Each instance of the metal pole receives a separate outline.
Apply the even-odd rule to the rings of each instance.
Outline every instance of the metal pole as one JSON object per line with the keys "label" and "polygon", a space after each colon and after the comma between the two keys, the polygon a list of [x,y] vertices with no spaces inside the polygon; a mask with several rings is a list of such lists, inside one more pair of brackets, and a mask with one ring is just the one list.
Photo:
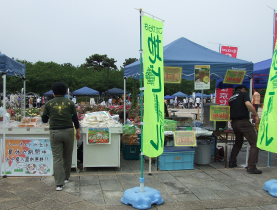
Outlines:
{"label": "metal pole", "polygon": [[203,111],[204,113],[203,108],[204,108],[203,105],[204,107],[203,98],[203,88],[201,91],[201,123],[203,123]]}
{"label": "metal pole", "polygon": [[6,73],[2,73],[3,83],[3,131],[2,148],[4,152],[3,159],[4,157],[4,168],[3,166],[4,170],[3,177],[6,178],[6,162],[5,158],[6,154],[4,153],[6,153],[5,148],[5,135],[6,127],[5,129],[6,121]]}
{"label": "metal pole", "polygon": [[[142,89],[141,89],[140,90],[140,99],[141,117],[141,167],[140,190],[142,192],[144,192],[144,186],[143,169],[143,124],[142,126],[143,120],[143,97],[141,97],[143,92],[142,93]],[[142,15],[143,17],[142,9],[138,10],[140,11],[140,87],[142,88],[143,87],[142,69],[143,65],[142,60],[142,41]]]}
{"label": "metal pole", "polygon": [[[248,166],[248,162],[249,150],[249,143],[247,143],[246,159],[245,167],[246,166]],[[254,79],[250,78],[250,83],[249,94],[249,98],[252,99],[252,80]],[[250,117],[250,121],[251,119],[251,112],[249,113]]]}
{"label": "metal pole", "polygon": [[275,42],[274,44],[275,38],[275,17],[276,13],[274,8],[273,17],[273,53],[271,54],[274,54]]}
{"label": "metal pole", "polygon": [[26,80],[27,79],[23,78],[23,92],[24,90],[23,95],[23,117],[25,117],[26,103],[25,105],[26,101]]}
{"label": "metal pole", "polygon": [[126,77],[124,77],[124,126],[126,123]]}

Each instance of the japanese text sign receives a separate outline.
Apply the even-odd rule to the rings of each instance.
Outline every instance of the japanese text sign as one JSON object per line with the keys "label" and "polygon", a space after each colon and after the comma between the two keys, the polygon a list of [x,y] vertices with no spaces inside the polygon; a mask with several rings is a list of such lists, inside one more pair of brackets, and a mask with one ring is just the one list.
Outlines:
{"label": "japanese text sign", "polygon": [[89,128],[88,131],[88,140],[87,144],[110,144],[109,137],[109,129],[107,128]]}
{"label": "japanese text sign", "polygon": [[175,146],[196,146],[196,143],[195,132],[191,131],[175,131],[174,134],[174,142]]}
{"label": "japanese text sign", "polygon": [[210,121],[229,121],[230,119],[230,108],[229,106],[225,106],[220,105],[216,106],[210,106]]}
{"label": "japanese text sign", "polygon": [[246,71],[234,70],[227,70],[223,83],[232,84],[242,84]]}
{"label": "japanese text sign", "polygon": [[233,92],[233,88],[225,88],[223,89],[217,88],[216,92],[217,94],[216,99],[216,103],[220,105],[229,105],[229,98],[232,96]]}
{"label": "japanese text sign", "polygon": [[164,78],[163,55],[163,23],[150,17],[144,15],[143,17],[143,59],[144,81],[144,115],[143,122],[144,120],[143,131],[143,152],[146,156],[151,157],[157,157],[163,153],[164,141]]}
{"label": "japanese text sign", "polygon": [[221,54],[224,54],[230,57],[232,57],[236,58],[238,49],[237,47],[223,46],[221,48]]}
{"label": "japanese text sign", "polygon": [[271,152],[277,153],[277,134],[276,130],[277,120],[276,116],[277,114],[277,91],[276,93],[277,87],[277,48],[275,48],[274,54],[272,60],[271,68],[270,69],[268,82],[264,100],[262,115],[259,126],[259,129],[257,141],[257,147],[264,150]]}
{"label": "japanese text sign", "polygon": [[164,66],[164,83],[181,83],[181,78],[182,68],[180,67],[168,67]]}
{"label": "japanese text sign", "polygon": [[210,89],[210,66],[208,65],[197,65],[199,66],[195,66],[195,83],[194,81],[195,86],[194,89],[197,90]]}
{"label": "japanese text sign", "polygon": [[[53,165],[52,152],[49,139],[13,139],[5,139],[5,157],[3,160],[6,170],[5,174],[13,176],[49,176],[53,175]],[[2,170],[2,175],[4,172]]]}

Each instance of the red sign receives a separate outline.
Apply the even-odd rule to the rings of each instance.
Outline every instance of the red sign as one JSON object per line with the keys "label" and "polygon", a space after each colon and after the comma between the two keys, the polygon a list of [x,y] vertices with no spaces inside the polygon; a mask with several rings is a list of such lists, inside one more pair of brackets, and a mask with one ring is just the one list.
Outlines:
{"label": "red sign", "polygon": [[221,48],[221,54],[224,54],[228,56],[236,58],[238,49],[237,47],[223,46]]}
{"label": "red sign", "polygon": [[274,37],[274,51],[275,49],[276,40],[277,32],[277,12],[275,15],[275,23],[274,21],[275,26]]}
{"label": "red sign", "polygon": [[217,88],[216,93],[216,103],[222,105],[220,104],[225,105],[229,105],[229,99],[233,94],[233,88],[229,88],[221,89]]}

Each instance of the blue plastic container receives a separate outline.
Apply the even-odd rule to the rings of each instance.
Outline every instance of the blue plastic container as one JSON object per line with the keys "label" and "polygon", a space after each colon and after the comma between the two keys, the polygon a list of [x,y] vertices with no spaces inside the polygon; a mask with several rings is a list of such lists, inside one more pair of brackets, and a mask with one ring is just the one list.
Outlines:
{"label": "blue plastic container", "polygon": [[194,156],[195,152],[194,148],[182,147],[169,147],[165,146],[164,148],[164,152],[159,157],[159,169],[162,170],[177,170],[194,169]]}

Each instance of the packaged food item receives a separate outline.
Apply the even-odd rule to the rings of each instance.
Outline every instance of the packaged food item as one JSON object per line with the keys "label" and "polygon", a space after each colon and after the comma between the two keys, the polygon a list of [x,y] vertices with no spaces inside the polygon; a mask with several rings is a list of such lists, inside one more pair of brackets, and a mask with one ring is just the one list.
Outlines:
{"label": "packaged food item", "polygon": [[22,123],[27,123],[31,122],[31,118],[29,117],[23,117],[22,119]]}
{"label": "packaged food item", "polygon": [[35,123],[27,123],[27,127],[35,127]]}
{"label": "packaged food item", "polygon": [[26,127],[26,123],[19,123],[19,127]]}

